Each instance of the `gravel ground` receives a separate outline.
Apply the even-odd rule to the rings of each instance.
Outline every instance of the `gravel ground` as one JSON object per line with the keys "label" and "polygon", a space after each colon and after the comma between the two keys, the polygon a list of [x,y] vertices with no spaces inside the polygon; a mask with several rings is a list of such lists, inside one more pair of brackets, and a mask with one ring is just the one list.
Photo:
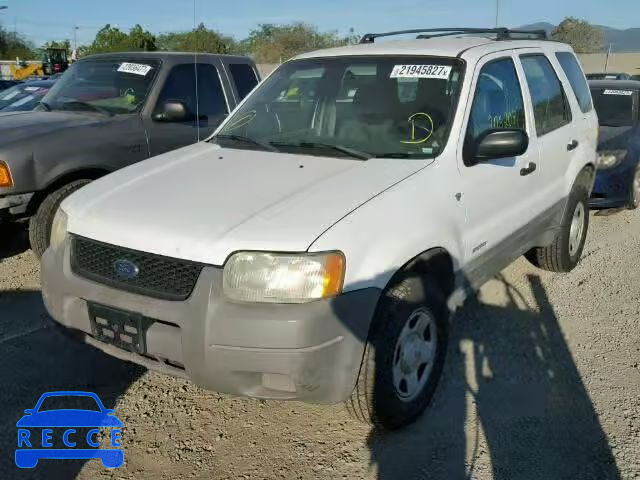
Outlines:
{"label": "gravel ground", "polygon": [[[624,211],[608,216],[594,216],[583,262],[571,275],[554,275],[538,271],[521,259],[490,282],[455,315],[445,375],[431,409],[414,425],[399,433],[380,434],[350,419],[341,406],[323,407],[232,398],[202,390],[187,382],[155,374],[111,358],[87,346],[75,344],[47,326],[46,315],[40,298],[37,261],[27,249],[24,234],[0,233],[0,478],[100,478],[305,479],[595,479],[640,479],[640,214]],[[123,422],[124,468],[106,471],[98,461],[43,461],[33,470],[18,470],[13,464],[17,421],[25,408],[32,407],[42,392],[61,389],[95,391]]]}

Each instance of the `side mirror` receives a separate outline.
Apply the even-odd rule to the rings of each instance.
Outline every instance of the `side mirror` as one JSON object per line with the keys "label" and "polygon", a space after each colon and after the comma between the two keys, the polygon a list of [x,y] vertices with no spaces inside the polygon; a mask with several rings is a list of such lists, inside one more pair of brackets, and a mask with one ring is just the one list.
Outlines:
{"label": "side mirror", "polygon": [[26,409],[23,411],[27,414],[32,414],[34,413],[34,409]]}
{"label": "side mirror", "polygon": [[164,103],[161,109],[156,113],[152,117],[154,121],[165,122],[179,122],[186,121],[189,116],[188,111],[184,103],[178,101],[170,100],[165,102]]}
{"label": "side mirror", "polygon": [[495,159],[520,156],[527,151],[529,143],[529,138],[525,131],[518,129],[503,129],[499,130],[490,130],[477,141],[473,157],[475,163]]}

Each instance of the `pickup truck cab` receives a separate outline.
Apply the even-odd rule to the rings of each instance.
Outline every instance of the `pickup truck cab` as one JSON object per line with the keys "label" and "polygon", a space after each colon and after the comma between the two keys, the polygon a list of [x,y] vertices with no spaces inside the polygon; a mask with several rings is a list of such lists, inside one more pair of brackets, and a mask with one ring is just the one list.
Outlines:
{"label": "pickup truck cab", "polygon": [[42,292],[49,314],[68,332],[110,354],[164,372],[188,378],[208,389],[253,397],[324,403],[345,402],[357,418],[394,429],[413,421],[430,402],[441,374],[447,349],[449,315],[469,289],[477,288],[522,254],[540,268],[566,273],[578,265],[588,229],[588,205],[596,159],[597,121],[584,75],[569,45],[538,39],[517,39],[522,32],[466,29],[408,41],[374,42],[379,35],[366,35],[362,44],[304,54],[280,66],[234,112],[208,141],[163,155],[96,181],[63,202],[55,222],[50,247],[42,259]]}
{"label": "pickup truck cab", "polygon": [[249,58],[236,56],[159,52],[138,52],[94,55],[75,62],[41,101],[37,111],[0,114],[0,229],[2,223],[30,217],[30,240],[34,253],[40,256],[47,247],[53,217],[61,201],[72,192],[107,173],[159,154],[194,143],[209,136],[227,115],[258,82],[257,68]]}

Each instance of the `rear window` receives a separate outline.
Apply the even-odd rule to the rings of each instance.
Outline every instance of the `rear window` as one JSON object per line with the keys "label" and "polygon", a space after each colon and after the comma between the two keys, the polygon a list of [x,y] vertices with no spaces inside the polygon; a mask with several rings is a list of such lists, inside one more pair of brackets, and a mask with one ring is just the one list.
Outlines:
{"label": "rear window", "polygon": [[598,115],[600,125],[605,126],[631,126],[634,122],[634,103],[635,91],[627,89],[616,89],[594,88],[591,91],[596,111]]}
{"label": "rear window", "polygon": [[591,97],[588,85],[578,62],[574,55],[569,52],[559,52],[555,54],[564,72],[568,79],[572,89],[578,101],[580,107],[583,113],[589,112],[592,108],[592,104]]}
{"label": "rear window", "polygon": [[236,87],[239,96],[239,100],[243,99],[246,95],[252,91],[254,87],[259,83],[255,72],[251,65],[247,64],[230,64],[229,69]]}

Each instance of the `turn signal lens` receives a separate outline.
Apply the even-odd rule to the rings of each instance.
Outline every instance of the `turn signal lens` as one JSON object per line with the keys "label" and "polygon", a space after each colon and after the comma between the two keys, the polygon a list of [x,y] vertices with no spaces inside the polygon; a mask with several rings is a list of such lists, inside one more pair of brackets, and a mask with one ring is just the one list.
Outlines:
{"label": "turn signal lens", "polygon": [[13,181],[8,165],[4,162],[0,161],[0,187],[8,188],[13,186]]}

